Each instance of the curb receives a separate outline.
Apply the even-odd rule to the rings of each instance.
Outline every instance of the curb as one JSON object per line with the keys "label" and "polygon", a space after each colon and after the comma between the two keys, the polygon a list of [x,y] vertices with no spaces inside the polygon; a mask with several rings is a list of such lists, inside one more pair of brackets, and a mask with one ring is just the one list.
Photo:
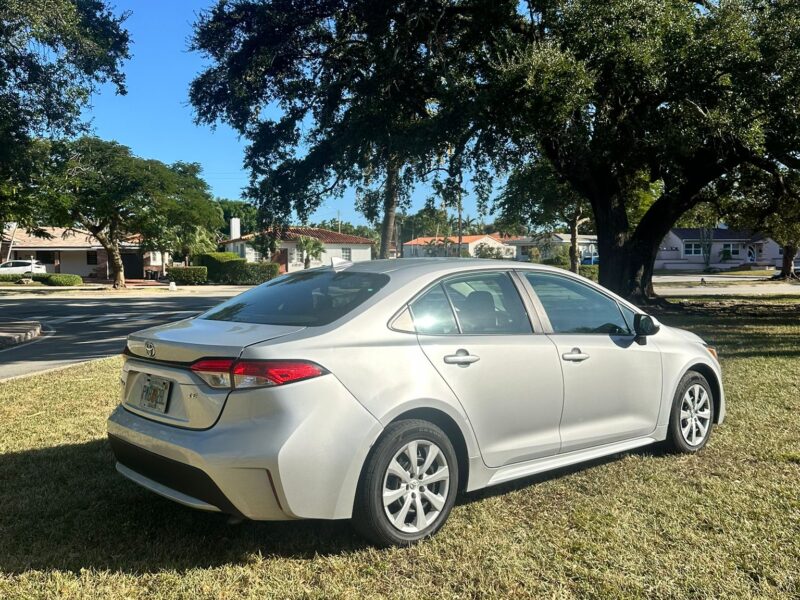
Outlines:
{"label": "curb", "polygon": [[17,345],[31,340],[41,335],[42,327],[40,323],[36,321],[17,321],[11,322],[0,323],[0,349]]}

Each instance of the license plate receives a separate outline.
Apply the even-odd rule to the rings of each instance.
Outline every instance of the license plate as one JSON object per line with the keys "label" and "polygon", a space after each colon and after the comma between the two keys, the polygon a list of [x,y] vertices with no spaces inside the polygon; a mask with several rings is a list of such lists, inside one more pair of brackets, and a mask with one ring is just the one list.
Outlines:
{"label": "license plate", "polygon": [[144,408],[155,412],[166,413],[168,404],[171,381],[162,378],[153,376],[148,376],[142,388],[139,405]]}

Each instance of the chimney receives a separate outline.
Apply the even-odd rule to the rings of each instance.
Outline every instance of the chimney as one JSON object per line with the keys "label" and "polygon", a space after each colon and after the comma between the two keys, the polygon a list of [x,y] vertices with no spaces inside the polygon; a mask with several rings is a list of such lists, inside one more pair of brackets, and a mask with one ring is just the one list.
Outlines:
{"label": "chimney", "polygon": [[230,221],[229,231],[230,239],[237,239],[241,237],[241,233],[240,218],[232,217]]}

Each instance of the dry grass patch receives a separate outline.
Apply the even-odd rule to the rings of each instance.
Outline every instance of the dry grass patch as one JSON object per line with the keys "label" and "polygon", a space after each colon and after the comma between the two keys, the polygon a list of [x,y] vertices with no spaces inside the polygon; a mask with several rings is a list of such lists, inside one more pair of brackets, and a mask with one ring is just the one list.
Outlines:
{"label": "dry grass patch", "polygon": [[651,448],[467,496],[455,508],[448,524],[436,538],[409,549],[378,550],[364,545],[343,522],[248,523],[230,527],[222,516],[191,511],[138,488],[117,475],[104,436],[104,419],[118,400],[118,358],[0,385],[0,598],[105,598],[426,597],[795,598],[800,596],[800,330],[796,304],[775,311],[758,310],[747,316],[721,308],[662,315],[664,322],[686,325],[720,347],[729,401],[729,420],[714,433],[710,445],[698,456],[670,456]]}

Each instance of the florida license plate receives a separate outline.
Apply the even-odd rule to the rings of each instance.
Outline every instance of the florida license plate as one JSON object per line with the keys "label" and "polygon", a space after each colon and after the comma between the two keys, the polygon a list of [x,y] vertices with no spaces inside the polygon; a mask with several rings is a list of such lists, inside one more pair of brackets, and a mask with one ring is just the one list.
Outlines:
{"label": "florida license plate", "polygon": [[139,404],[145,409],[161,413],[166,413],[168,405],[171,382],[163,378],[152,376],[148,376],[142,388]]}

